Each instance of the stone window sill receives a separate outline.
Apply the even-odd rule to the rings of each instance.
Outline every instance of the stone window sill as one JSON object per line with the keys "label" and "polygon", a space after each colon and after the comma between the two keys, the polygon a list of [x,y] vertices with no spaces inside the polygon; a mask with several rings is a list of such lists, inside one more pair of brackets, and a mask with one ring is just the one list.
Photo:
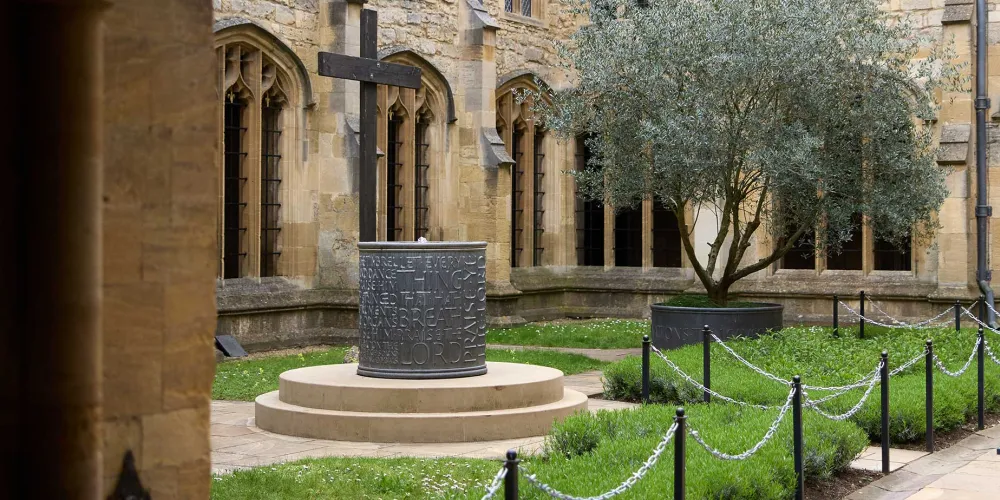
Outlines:
{"label": "stone window sill", "polygon": [[531,17],[528,17],[517,14],[504,11],[502,14],[502,19],[518,23],[541,28],[546,28],[547,24],[544,20]]}

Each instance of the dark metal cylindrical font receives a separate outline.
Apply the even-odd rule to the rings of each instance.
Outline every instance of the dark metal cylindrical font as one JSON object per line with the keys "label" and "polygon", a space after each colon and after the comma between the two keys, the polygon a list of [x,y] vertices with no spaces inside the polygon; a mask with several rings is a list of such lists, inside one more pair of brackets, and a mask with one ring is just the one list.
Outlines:
{"label": "dark metal cylindrical font", "polygon": [[642,342],[642,368],[641,393],[642,403],[647,404],[650,402],[649,388],[650,384],[650,345],[651,343],[649,335],[644,335]]}
{"label": "dark metal cylindrical font", "polygon": [[977,430],[983,430],[985,420],[984,415],[985,409],[984,386],[984,346],[985,348],[984,330],[981,325],[978,330],[978,340],[977,355],[978,359],[977,394]]}
{"label": "dark metal cylindrical font", "polygon": [[890,466],[889,447],[890,443],[889,434],[889,365],[887,350],[881,353],[881,368],[880,372],[881,386],[881,447],[882,469],[882,474],[888,474]]}
{"label": "dark metal cylindrical font", "polygon": [[360,296],[359,319],[359,375],[371,377],[405,379],[437,379],[485,375],[487,368],[485,358],[486,336],[486,242],[359,242],[359,286]]}
{"label": "dark metal cylindrical font", "polygon": [[520,461],[515,450],[509,450],[506,455],[505,466],[507,470],[504,480],[504,500],[518,500],[518,477],[519,473],[518,466]]}
{"label": "dark metal cylindrical font", "polygon": [[796,483],[795,500],[803,500],[804,496],[803,439],[802,404],[802,394],[801,379],[799,375],[793,377],[793,435],[793,451],[794,469],[796,476]]}
{"label": "dark metal cylindrical font", "polygon": [[684,500],[686,487],[685,480],[685,466],[686,445],[685,441],[686,433],[686,422],[685,411],[683,407],[679,407],[676,411],[675,421],[677,425],[674,436],[674,449],[675,453],[674,472],[674,500]]}
{"label": "dark metal cylindrical font", "polygon": [[926,450],[930,453],[934,453],[934,427],[933,396],[933,343],[931,339],[926,340],[925,369],[925,418],[926,428],[925,432],[926,442]]}
{"label": "dark metal cylindrical font", "polygon": [[[711,337],[712,333],[710,328],[706,325],[703,329],[703,379],[705,388],[710,390],[711,386],[711,362],[710,351]],[[711,395],[709,391],[705,389],[704,393],[704,401],[707,403],[711,402]]]}

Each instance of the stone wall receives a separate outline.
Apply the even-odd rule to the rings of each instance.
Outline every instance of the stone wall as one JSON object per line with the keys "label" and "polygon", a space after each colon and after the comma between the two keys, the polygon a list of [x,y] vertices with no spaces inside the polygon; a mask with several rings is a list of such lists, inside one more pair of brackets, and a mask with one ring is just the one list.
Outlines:
{"label": "stone wall", "polygon": [[[576,144],[554,138],[544,146],[547,176],[543,267],[512,269],[507,255],[510,248],[511,168],[493,164],[481,135],[497,122],[496,93],[501,84],[517,74],[529,81],[535,74],[557,89],[571,84],[571,77],[557,67],[556,43],[569,37],[582,20],[571,9],[572,0],[535,0],[532,17],[504,12],[504,0],[369,0],[363,7],[379,11],[379,51],[392,61],[423,66],[426,75],[438,72],[453,92],[456,119],[435,129],[441,173],[435,173],[432,239],[488,240],[489,312],[495,325],[563,315],[645,316],[648,303],[679,293],[700,291],[687,262],[683,269],[653,269],[650,248],[644,248],[641,268],[614,268],[614,216],[610,208],[605,215],[605,267],[576,268],[576,218],[573,180],[560,173],[575,168]],[[252,23],[268,31],[301,61],[311,88],[312,105],[302,108],[304,151],[294,196],[286,200],[293,214],[288,221],[302,226],[296,245],[313,250],[297,256],[293,272],[268,283],[220,283],[218,331],[232,333],[254,348],[342,340],[352,335],[357,291],[357,150],[358,84],[317,76],[316,61],[319,50],[358,55],[360,1],[280,0],[214,0],[216,21]],[[947,301],[979,295],[975,288],[974,179],[973,95],[967,91],[944,94],[935,126],[943,147],[940,163],[948,172],[949,196],[939,214],[941,228],[937,239],[914,249],[913,272],[874,272],[870,255],[860,272],[806,272],[768,268],[748,278],[734,288],[750,297],[788,303],[790,318],[822,318],[830,293],[851,294],[863,289],[886,297],[899,314],[920,318]],[[953,38],[957,63],[971,63],[974,52],[971,0],[888,0],[883,8],[910,16],[919,31],[934,43]],[[770,252],[772,242],[757,237],[748,261]],[[643,231],[647,236],[652,226],[652,203],[643,205]],[[1000,39],[1000,16],[993,16],[991,44]],[[386,150],[384,122],[378,145]],[[990,91],[1000,90],[1000,79],[994,78]],[[1000,58],[1000,46],[994,46],[992,59]],[[476,21],[487,18],[489,27],[479,27]],[[382,179],[386,168],[384,157],[379,166]],[[991,238],[1000,242],[1000,232],[994,231]]]}
{"label": "stone wall", "polygon": [[174,0],[113,1],[105,14],[104,162],[103,225],[103,446],[105,495],[115,486],[125,450],[133,450],[142,483],[156,500],[208,498],[210,485],[209,400],[214,368],[215,297],[217,196],[216,143],[216,91],[212,75],[216,64],[212,43],[211,3]]}

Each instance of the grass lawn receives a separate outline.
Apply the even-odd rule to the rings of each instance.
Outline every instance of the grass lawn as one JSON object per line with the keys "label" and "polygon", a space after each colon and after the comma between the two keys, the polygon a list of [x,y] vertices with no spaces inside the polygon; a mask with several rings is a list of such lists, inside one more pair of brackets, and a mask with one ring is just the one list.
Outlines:
{"label": "grass lawn", "polygon": [[[311,366],[342,363],[347,347],[336,347],[327,350],[310,352],[304,354],[263,357],[242,361],[228,361],[217,365],[212,391],[212,398],[218,400],[234,400],[251,401],[261,394],[278,389],[278,378],[281,373],[290,369]],[[607,363],[580,355],[546,351],[529,350],[517,351],[494,349],[487,349],[487,361],[525,363],[556,368],[568,375],[594,370],[602,369]]]}
{"label": "grass lawn", "polygon": [[[266,498],[271,499],[327,498],[336,499],[479,499],[500,465],[500,461],[448,459],[411,459],[323,458],[258,468],[215,477],[211,497],[218,500]],[[522,463],[523,468],[562,491],[575,495],[592,495],[612,489],[643,464],[672,422],[675,409],[650,405],[640,410],[576,415],[559,424],[547,444],[547,457],[530,458]],[[689,437],[687,455],[687,497],[771,500],[790,498],[795,486],[791,451],[791,419],[787,415],[775,437],[748,461],[726,462],[715,459]],[[728,453],[742,452],[758,441],[776,416],[776,411],[745,410],[727,404],[690,406],[687,421],[712,445]],[[813,414],[806,414],[806,472],[809,479],[826,477],[845,467],[868,443],[865,434],[849,423],[828,421]],[[671,442],[650,474],[620,497],[626,499],[670,498],[672,490],[673,446]],[[520,478],[521,499],[549,498]]]}
{"label": "grass lawn", "polygon": [[640,348],[642,336],[649,334],[649,322],[640,320],[612,319],[603,320],[565,321],[532,324],[506,329],[492,329],[487,332],[487,344],[495,344],[556,347],[593,348],[607,349],[624,348]]}
{"label": "grass lawn", "polygon": [[[830,386],[855,382],[874,368],[883,349],[890,353],[890,369],[921,354],[926,338],[933,338],[935,351],[950,370],[956,371],[966,362],[975,342],[975,331],[969,328],[957,333],[952,329],[894,330],[866,327],[866,339],[856,338],[856,329],[843,329],[840,339],[833,337],[829,328],[797,327],[755,339],[734,340],[726,343],[747,360],[787,380],[799,373],[805,384]],[[922,359],[913,366],[890,380],[890,429],[892,442],[910,442],[924,439],[924,363]],[[716,344],[712,345],[712,389],[741,401],[775,405],[783,401],[788,391],[783,385],[765,378],[742,365]],[[948,377],[939,371],[935,371],[935,427],[939,430],[952,430],[967,421],[976,412],[976,372],[974,363],[961,378]],[[654,356],[651,366],[651,396],[654,402],[673,404],[699,402],[703,395]],[[641,362],[634,357],[608,366],[604,371],[606,398],[636,401],[639,397]],[[866,431],[873,440],[880,437],[879,389],[877,386],[865,406],[849,420]],[[666,352],[667,357],[698,381],[702,378],[702,346],[698,344]],[[987,359],[986,374],[986,402],[988,411],[1000,408],[1000,368]],[[844,413],[859,401],[864,391],[858,388],[822,406],[829,413]],[[988,339],[1000,345],[1000,335],[988,334]],[[823,396],[822,391],[810,391],[814,399]]]}

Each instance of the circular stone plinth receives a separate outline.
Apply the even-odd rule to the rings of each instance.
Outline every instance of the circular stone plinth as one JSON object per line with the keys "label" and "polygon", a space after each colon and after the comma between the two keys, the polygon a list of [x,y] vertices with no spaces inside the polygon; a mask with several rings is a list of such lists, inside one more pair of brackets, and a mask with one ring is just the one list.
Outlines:
{"label": "circular stone plinth", "polygon": [[444,413],[484,411],[521,408],[556,403],[564,398],[563,375],[561,371],[546,367],[513,363],[489,362],[486,375],[464,378],[420,380],[405,380],[374,378],[357,375],[357,364],[327,365],[293,369],[281,374],[279,380],[279,400],[283,403],[314,409],[377,413]]}
{"label": "circular stone plinth", "polygon": [[350,441],[393,443],[438,443],[484,441],[540,436],[549,433],[553,424],[575,413],[587,410],[587,397],[576,391],[565,389],[563,397],[557,402],[522,408],[471,412],[441,413],[385,413],[351,412],[307,408],[280,402],[277,391],[264,394],[255,399],[255,423],[260,429],[281,434],[307,438]]}

